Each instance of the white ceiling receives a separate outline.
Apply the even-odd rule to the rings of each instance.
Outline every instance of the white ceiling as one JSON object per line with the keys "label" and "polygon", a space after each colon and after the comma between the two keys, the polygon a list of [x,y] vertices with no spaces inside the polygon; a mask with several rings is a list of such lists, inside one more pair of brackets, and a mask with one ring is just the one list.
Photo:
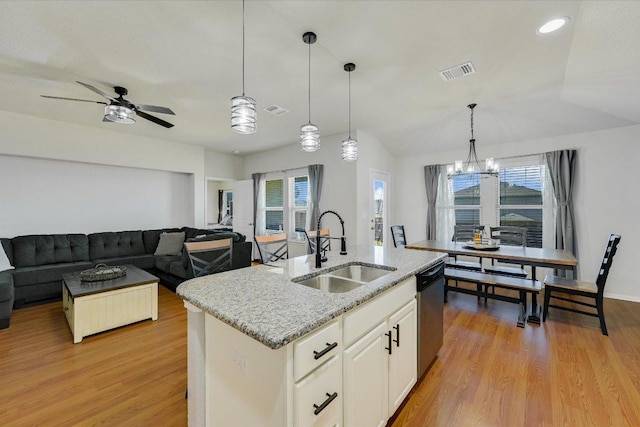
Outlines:
{"label": "white ceiling", "polygon": [[[299,126],[307,122],[307,46],[300,37],[306,31],[316,31],[319,41],[311,46],[312,120],[325,136],[347,131],[347,75],[343,63],[355,61],[357,68],[352,74],[352,127],[376,136],[395,156],[412,156],[436,151],[465,150],[469,139],[469,103],[477,102],[475,131],[478,147],[639,124],[640,112],[640,1],[246,1],[246,95],[258,100],[258,133],[238,136],[229,127],[230,97],[242,94],[241,65],[241,0],[196,2],[106,1],[0,2],[0,109],[91,127],[203,146],[220,152],[249,154],[297,142]],[[154,114],[176,125],[168,130],[140,118],[134,126],[102,122],[102,105],[41,98],[41,94],[101,101],[100,97],[74,81],[89,83],[111,94],[113,85],[127,86],[130,102],[170,107],[177,116]],[[477,73],[448,83],[442,80],[437,72],[472,60]],[[557,16],[570,16],[569,24],[555,33],[542,36],[535,33],[541,24]],[[273,116],[262,110],[274,103],[291,111],[284,116]]]}

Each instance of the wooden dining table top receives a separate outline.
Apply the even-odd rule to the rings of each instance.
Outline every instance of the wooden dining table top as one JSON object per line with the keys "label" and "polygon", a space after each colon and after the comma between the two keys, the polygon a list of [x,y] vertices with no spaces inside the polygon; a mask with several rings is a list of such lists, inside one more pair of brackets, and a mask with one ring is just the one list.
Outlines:
{"label": "wooden dining table top", "polygon": [[466,247],[464,242],[459,242],[432,240],[424,240],[408,244],[404,247],[410,249],[443,252],[453,255],[465,255],[486,258],[491,258],[509,261],[521,262],[524,264],[564,268],[574,268],[578,265],[578,261],[572,253],[566,250],[547,248],[537,248],[517,246],[500,245],[497,250],[479,250]]}

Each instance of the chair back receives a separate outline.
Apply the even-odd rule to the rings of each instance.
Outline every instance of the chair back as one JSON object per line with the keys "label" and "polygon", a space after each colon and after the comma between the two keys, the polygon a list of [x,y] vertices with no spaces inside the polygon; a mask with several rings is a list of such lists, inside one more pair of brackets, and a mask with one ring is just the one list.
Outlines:
{"label": "chair back", "polygon": [[507,226],[502,226],[498,227],[490,227],[490,238],[493,239],[499,240],[501,245],[523,246],[523,247],[527,245],[527,229],[523,227]]}
{"label": "chair back", "polygon": [[395,226],[391,226],[391,233],[394,245],[394,247],[402,246],[406,246],[406,239],[404,227],[403,225],[393,225]]}
{"label": "chair back", "polygon": [[457,242],[464,242],[474,240],[474,234],[476,230],[484,231],[485,225],[454,225],[454,233],[452,237],[452,241]]}
{"label": "chair back", "polygon": [[[304,230],[304,234],[307,241],[308,245],[309,254],[314,254],[316,251],[316,238],[319,231],[305,231]],[[320,251],[326,251],[331,249],[330,240],[330,233],[329,229],[321,229],[319,232],[321,238],[320,243]]]}
{"label": "chair back", "polygon": [[603,257],[596,281],[596,284],[598,288],[598,293],[603,293],[605,285],[612,263],[613,258],[617,250],[617,246],[621,239],[620,235],[611,234],[608,241]]}
{"label": "chair back", "polygon": [[229,270],[231,269],[232,261],[232,252],[233,238],[205,241],[185,242],[184,247],[189,259],[189,266],[188,277],[199,277]]}
{"label": "chair back", "polygon": [[288,259],[288,241],[286,233],[279,233],[281,234],[253,236],[258,248],[261,260],[263,264],[280,260]]}

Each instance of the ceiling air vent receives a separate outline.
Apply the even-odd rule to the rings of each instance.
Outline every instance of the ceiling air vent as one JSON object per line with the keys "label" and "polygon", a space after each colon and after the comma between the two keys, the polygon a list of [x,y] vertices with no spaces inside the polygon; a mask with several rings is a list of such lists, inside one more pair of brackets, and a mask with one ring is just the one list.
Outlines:
{"label": "ceiling air vent", "polygon": [[290,111],[286,109],[276,105],[272,105],[265,108],[263,109],[266,111],[274,115],[278,116],[283,115],[289,112]]}
{"label": "ceiling air vent", "polygon": [[450,81],[471,74],[475,73],[475,69],[471,62],[466,63],[438,72],[444,81]]}

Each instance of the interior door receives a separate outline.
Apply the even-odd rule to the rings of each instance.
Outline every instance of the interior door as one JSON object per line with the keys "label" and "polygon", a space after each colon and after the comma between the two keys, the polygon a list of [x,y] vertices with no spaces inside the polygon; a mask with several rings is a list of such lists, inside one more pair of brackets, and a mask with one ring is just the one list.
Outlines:
{"label": "interior door", "polygon": [[254,225],[253,220],[253,180],[242,180],[234,182],[233,193],[233,231],[244,234],[246,237],[246,241],[253,242]]}
{"label": "interior door", "polygon": [[371,227],[370,242],[377,246],[383,246],[387,241],[389,231],[388,216],[389,194],[389,173],[375,170],[371,170],[370,175],[370,203]]}

